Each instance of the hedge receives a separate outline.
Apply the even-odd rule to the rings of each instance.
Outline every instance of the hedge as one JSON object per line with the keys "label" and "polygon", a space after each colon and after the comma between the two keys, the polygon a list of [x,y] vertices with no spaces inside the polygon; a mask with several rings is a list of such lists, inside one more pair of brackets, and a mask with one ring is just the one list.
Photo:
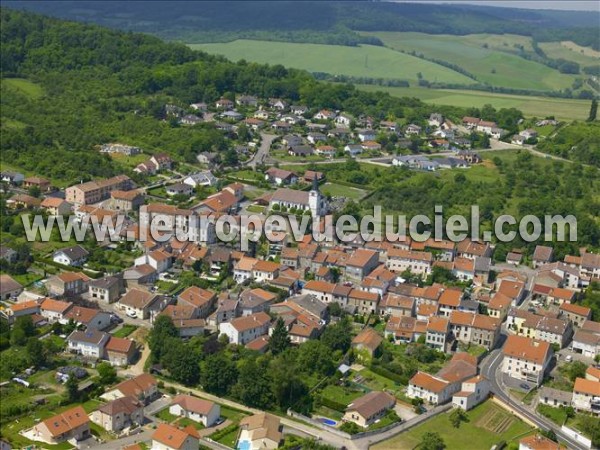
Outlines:
{"label": "hedge", "polygon": [[320,400],[322,405],[328,408],[335,410],[339,412],[345,412],[347,405],[341,403],[324,396],[321,396]]}
{"label": "hedge", "polygon": [[211,440],[217,441],[226,435],[238,429],[240,427],[236,424],[232,424],[222,429],[217,431],[209,436]]}
{"label": "hedge", "polygon": [[68,271],[75,272],[81,272],[91,278],[97,279],[103,277],[103,272],[98,272],[94,271],[94,272],[89,271],[82,268],[69,266],[61,264],[56,262],[51,259],[45,258],[36,258],[34,261],[39,262],[55,267]]}
{"label": "hedge", "polygon": [[395,382],[402,384],[406,384],[406,377],[402,375],[397,374],[389,370],[384,367],[377,365],[373,364],[368,368],[376,374],[381,376],[392,380]]}

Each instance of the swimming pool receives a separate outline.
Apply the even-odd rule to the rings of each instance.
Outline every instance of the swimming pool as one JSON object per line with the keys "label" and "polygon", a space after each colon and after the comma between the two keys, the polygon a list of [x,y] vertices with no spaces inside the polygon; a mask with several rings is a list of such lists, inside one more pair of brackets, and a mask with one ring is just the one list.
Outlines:
{"label": "swimming pool", "polygon": [[337,425],[337,422],[331,419],[323,417],[320,417],[316,420],[328,426],[332,426],[332,427]]}
{"label": "swimming pool", "polygon": [[250,450],[251,448],[251,442],[246,440],[242,441],[239,441],[238,444],[237,449],[240,450]]}

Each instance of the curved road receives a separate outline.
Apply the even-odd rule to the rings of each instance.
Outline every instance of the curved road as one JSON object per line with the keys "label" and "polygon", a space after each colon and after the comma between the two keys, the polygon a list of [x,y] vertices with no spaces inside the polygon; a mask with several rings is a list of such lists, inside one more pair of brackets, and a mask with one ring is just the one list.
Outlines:
{"label": "curved road", "polygon": [[491,352],[481,363],[481,374],[489,380],[491,391],[494,395],[504,401],[509,407],[528,419],[539,428],[546,431],[552,429],[559,440],[567,444],[569,449],[580,450],[588,450],[586,447],[561,431],[561,428],[544,417],[540,416],[524,405],[511,399],[508,393],[504,389],[501,379],[502,373],[500,367],[502,360],[502,353],[500,348]]}

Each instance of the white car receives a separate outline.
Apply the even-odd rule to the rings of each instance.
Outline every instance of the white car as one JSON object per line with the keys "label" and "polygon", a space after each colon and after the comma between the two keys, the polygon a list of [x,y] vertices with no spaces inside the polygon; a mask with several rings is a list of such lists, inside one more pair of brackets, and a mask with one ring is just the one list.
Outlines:
{"label": "white car", "polygon": [[127,316],[131,318],[135,318],[137,317],[137,313],[134,311],[127,311]]}

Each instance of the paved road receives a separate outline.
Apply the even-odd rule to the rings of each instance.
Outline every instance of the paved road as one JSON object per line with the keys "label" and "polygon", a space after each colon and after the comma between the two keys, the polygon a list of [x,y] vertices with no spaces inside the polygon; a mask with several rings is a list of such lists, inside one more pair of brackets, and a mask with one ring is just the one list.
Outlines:
{"label": "paved road", "polygon": [[268,156],[272,142],[279,136],[265,133],[261,133],[261,144],[251,160],[249,160],[244,164],[254,169],[256,168],[256,166],[264,163],[267,156]]}
{"label": "paved road", "polygon": [[93,448],[93,450],[120,450],[125,447],[131,445],[138,443],[150,441],[152,437],[154,430],[146,426],[142,432],[131,436],[122,438],[112,441],[101,444],[94,445],[89,447],[81,447],[82,450],[84,450],[87,448]]}
{"label": "paved road", "polygon": [[500,367],[502,360],[502,354],[500,348],[491,352],[481,363],[481,374],[487,378],[490,382],[491,392],[498,398],[502,400],[512,409],[528,419],[540,429],[545,430],[552,429],[561,442],[566,443],[570,449],[579,450],[583,450],[587,448],[561,431],[560,427],[543,417],[538,415],[528,407],[522,403],[513,400],[506,391],[502,379],[502,374]]}

